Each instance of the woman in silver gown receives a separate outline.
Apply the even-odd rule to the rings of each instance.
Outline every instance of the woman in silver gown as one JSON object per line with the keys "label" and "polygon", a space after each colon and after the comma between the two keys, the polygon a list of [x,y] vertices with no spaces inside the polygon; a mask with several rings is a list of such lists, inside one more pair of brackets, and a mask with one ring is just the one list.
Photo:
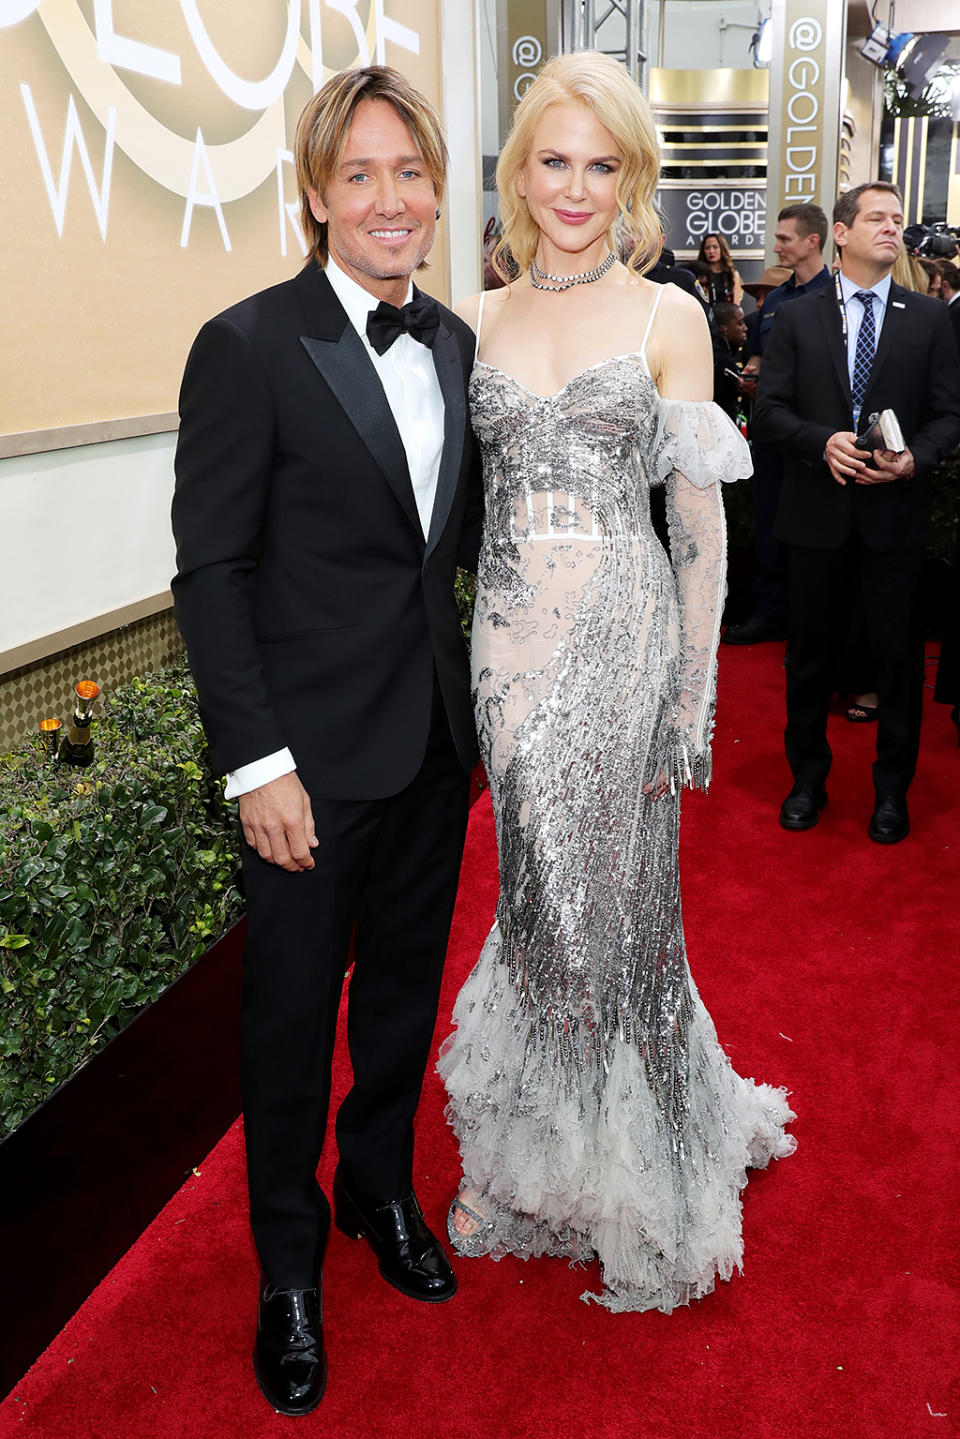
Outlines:
{"label": "woman in silver gown", "polygon": [[[439,1064],[462,1157],[464,1182],[447,1225],[453,1245],[462,1254],[558,1255],[602,1262],[604,1291],[583,1295],[615,1310],[671,1308],[707,1292],[742,1260],[740,1194],[748,1169],[793,1151],[785,1092],[741,1078],[731,1068],[686,966],[678,874],[679,793],[684,785],[708,786],[718,630],[725,580],[725,536],[720,482],[750,474],[747,447],[728,417],[712,403],[711,345],[701,308],[677,287],[647,282],[638,272],[659,250],[659,226],[651,205],[659,171],[655,133],[644,99],[620,65],[589,52],[549,62],[520,105],[497,172],[505,241],[521,272],[511,285],[461,308],[479,336],[470,392],[473,424],[483,451],[487,508],[472,645],[476,716],[496,818],[501,886],[496,923],[455,1005],[456,1031],[444,1045]],[[673,569],[650,524],[649,487],[666,483]],[[621,225],[637,241],[630,269],[616,261],[611,246]]]}

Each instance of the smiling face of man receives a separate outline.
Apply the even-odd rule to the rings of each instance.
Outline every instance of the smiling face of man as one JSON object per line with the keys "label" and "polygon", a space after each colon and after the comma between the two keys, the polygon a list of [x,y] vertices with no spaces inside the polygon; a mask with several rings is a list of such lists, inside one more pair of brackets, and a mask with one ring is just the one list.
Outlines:
{"label": "smiling face of man", "polygon": [[364,100],[357,106],[344,147],[343,160],[322,193],[309,191],[310,208],[317,221],[326,225],[330,256],[357,282],[380,299],[399,305],[406,296],[409,277],[427,257],[435,238],[436,194],[431,176],[407,126],[392,105],[382,100]]}

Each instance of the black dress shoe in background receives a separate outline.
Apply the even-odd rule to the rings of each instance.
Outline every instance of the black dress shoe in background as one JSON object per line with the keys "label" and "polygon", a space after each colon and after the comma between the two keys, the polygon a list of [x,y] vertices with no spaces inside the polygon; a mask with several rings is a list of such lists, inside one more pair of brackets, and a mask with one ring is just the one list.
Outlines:
{"label": "black dress shoe in background", "polygon": [[336,1226],[350,1238],[366,1237],[377,1258],[381,1275],[399,1291],[411,1297],[429,1302],[441,1302],[452,1298],[457,1288],[457,1282],[443,1249],[425,1222],[418,1202],[412,1190],[402,1199],[386,1202],[367,1197],[346,1183],[338,1166],[334,1179],[334,1214]]}
{"label": "black dress shoe in background", "polygon": [[309,1413],[321,1402],[326,1383],[327,1363],[324,1349],[320,1293],[317,1288],[281,1290],[268,1283],[265,1276],[261,1276],[256,1345],[253,1360],[256,1377],[261,1391],[272,1406],[284,1415],[295,1416]]}
{"label": "black dress shoe in background", "polygon": [[817,824],[820,810],[827,805],[827,796],[824,787],[801,782],[796,782],[780,808],[779,819],[782,828],[799,831],[811,828]]}
{"label": "black dress shoe in background", "polygon": [[888,844],[898,843],[911,833],[906,801],[892,794],[877,796],[875,807],[868,826],[868,835],[875,843]]}
{"label": "black dress shoe in background", "polygon": [[733,645],[748,645],[769,641],[783,641],[787,639],[786,624],[766,619],[762,616],[756,614],[741,623],[728,626],[722,636],[722,643]]}

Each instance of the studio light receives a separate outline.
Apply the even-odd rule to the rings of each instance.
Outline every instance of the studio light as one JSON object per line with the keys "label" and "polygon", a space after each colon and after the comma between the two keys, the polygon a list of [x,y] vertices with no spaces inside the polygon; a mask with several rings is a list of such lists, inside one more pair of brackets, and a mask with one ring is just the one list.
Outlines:
{"label": "studio light", "polygon": [[887,26],[876,23],[861,47],[860,53],[869,61],[879,67],[895,68],[905,49],[916,38],[911,32],[903,32],[893,35]]}
{"label": "studio light", "polygon": [[757,30],[750,43],[750,49],[753,53],[753,68],[769,68],[772,56],[772,37],[769,19],[765,19],[760,22]]}
{"label": "studio light", "polygon": [[892,34],[883,24],[876,24],[861,47],[860,53],[869,61],[879,67],[896,71],[901,77],[910,95],[919,95],[939,65],[949,44],[950,37],[947,33],[918,34],[903,32]]}

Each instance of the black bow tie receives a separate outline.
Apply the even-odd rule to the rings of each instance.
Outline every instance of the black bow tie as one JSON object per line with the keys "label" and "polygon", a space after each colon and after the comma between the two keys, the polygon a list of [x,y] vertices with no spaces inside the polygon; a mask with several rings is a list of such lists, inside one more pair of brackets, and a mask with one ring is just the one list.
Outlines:
{"label": "black bow tie", "polygon": [[369,342],[379,355],[383,355],[400,335],[407,333],[426,346],[432,347],[439,325],[439,314],[436,301],[419,292],[411,302],[400,309],[383,301],[368,315],[366,331]]}

